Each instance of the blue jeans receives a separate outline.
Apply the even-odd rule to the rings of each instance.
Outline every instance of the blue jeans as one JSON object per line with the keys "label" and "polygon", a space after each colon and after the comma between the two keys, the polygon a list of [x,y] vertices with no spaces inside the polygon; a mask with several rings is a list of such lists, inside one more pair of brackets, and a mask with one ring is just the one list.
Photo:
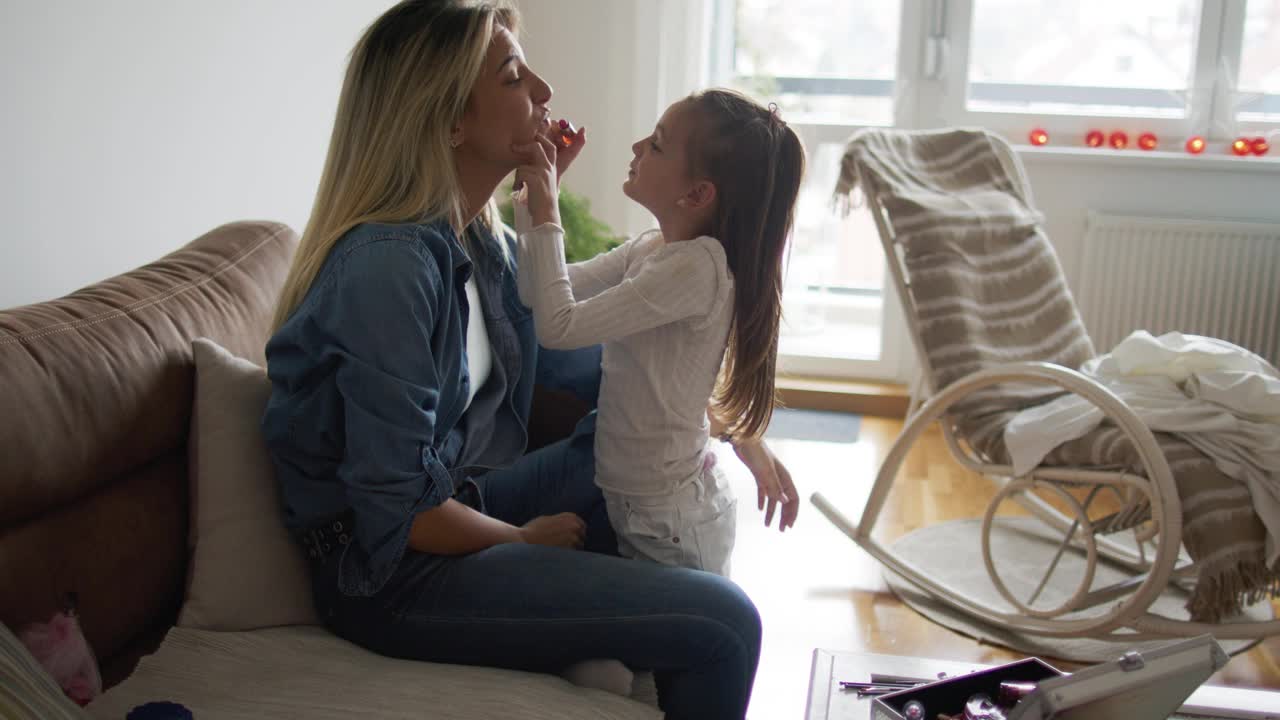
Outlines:
{"label": "blue jeans", "polygon": [[489,515],[518,526],[539,515],[573,511],[588,523],[587,552],[527,544],[502,544],[466,556],[438,556],[409,551],[383,590],[370,598],[348,597],[337,590],[335,560],[313,570],[316,605],[329,628],[341,637],[383,655],[435,662],[491,666],[557,674],[578,660],[615,657],[636,670],[653,670],[661,707],[668,719],[744,718],[760,654],[761,626],[757,609],[741,589],[727,579],[709,573],[619,558],[602,497],[594,482],[592,415],[568,438],[526,456],[511,467],[478,478]]}

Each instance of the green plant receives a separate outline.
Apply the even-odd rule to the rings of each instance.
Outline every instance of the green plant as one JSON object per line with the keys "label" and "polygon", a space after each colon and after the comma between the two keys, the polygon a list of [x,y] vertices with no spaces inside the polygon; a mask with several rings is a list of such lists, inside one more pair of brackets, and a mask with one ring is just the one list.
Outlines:
{"label": "green plant", "polygon": [[[624,239],[615,235],[608,225],[591,214],[589,201],[584,197],[561,187],[559,195],[559,207],[562,225],[565,231],[565,247],[566,261],[572,263],[586,260],[620,245]],[[499,191],[499,196],[509,198],[498,204],[504,222],[510,226],[514,226],[514,212],[510,199],[510,183]]]}

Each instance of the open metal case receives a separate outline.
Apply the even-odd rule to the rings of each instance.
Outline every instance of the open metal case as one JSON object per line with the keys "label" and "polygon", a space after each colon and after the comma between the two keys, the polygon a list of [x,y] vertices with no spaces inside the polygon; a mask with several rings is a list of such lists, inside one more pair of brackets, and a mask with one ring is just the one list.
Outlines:
{"label": "open metal case", "polygon": [[940,713],[953,713],[962,708],[966,697],[979,693],[995,698],[1000,684],[1007,681],[1036,682],[1037,688],[1007,713],[1008,720],[1165,720],[1211,675],[1226,664],[1228,656],[1210,635],[1175,642],[1145,653],[1127,652],[1116,661],[1100,664],[1066,676],[1034,657],[967,675],[957,676],[878,697],[872,704],[872,720],[904,720],[906,705],[914,700],[923,704],[928,720],[932,720]]}
{"label": "open metal case", "polygon": [[1010,720],[1165,720],[1211,675],[1226,664],[1229,658],[1212,636],[1203,635],[1143,653],[1128,652],[1118,660],[1088,668],[1072,674],[1041,681],[1035,691],[1021,701],[1008,716]]}

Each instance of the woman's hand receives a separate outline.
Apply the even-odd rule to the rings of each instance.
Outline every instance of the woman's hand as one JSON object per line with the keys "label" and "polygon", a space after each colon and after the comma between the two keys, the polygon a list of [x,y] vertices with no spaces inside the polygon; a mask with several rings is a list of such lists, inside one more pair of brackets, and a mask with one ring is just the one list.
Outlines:
{"label": "woman's hand", "polygon": [[799,509],[798,495],[790,474],[783,464],[774,454],[763,439],[736,441],[733,445],[735,453],[751,472],[756,481],[758,492],[758,509],[766,510],[765,525],[770,526],[778,503],[783,505],[778,530],[783,531],[794,525]]}
{"label": "woman's hand", "polygon": [[522,540],[527,543],[574,549],[580,549],[584,544],[586,524],[576,513],[566,512],[554,515],[536,517],[521,527],[519,533]]}
{"label": "woman's hand", "polygon": [[559,224],[557,161],[558,153],[555,144],[544,135],[538,134],[532,143],[513,145],[512,149],[521,159],[521,164],[516,170],[515,187],[525,193],[525,201],[534,227],[548,222]]}

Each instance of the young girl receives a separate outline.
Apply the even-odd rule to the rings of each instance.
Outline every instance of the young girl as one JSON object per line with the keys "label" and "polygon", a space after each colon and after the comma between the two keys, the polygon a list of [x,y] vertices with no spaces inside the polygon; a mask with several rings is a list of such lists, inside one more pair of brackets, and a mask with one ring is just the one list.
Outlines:
{"label": "young girl", "polygon": [[[774,403],[774,377],[780,316],[783,253],[805,164],[802,147],[795,133],[778,117],[776,106],[765,107],[732,90],[712,89],[692,95],[668,107],[651,135],[637,142],[623,193],[655,215],[660,227],[586,262],[565,266],[554,170],[556,145],[545,138],[517,149],[530,159],[518,172],[524,198],[517,202],[519,297],[533,309],[538,340],[548,348],[569,349],[603,342],[603,377],[595,442],[596,482],[603,492],[622,555],[727,574],[734,541],[736,503],[707,443],[710,435],[741,443],[757,441],[769,423]],[[761,501],[784,503],[782,527],[794,522],[794,489],[788,494],[767,474],[757,474]]]}

